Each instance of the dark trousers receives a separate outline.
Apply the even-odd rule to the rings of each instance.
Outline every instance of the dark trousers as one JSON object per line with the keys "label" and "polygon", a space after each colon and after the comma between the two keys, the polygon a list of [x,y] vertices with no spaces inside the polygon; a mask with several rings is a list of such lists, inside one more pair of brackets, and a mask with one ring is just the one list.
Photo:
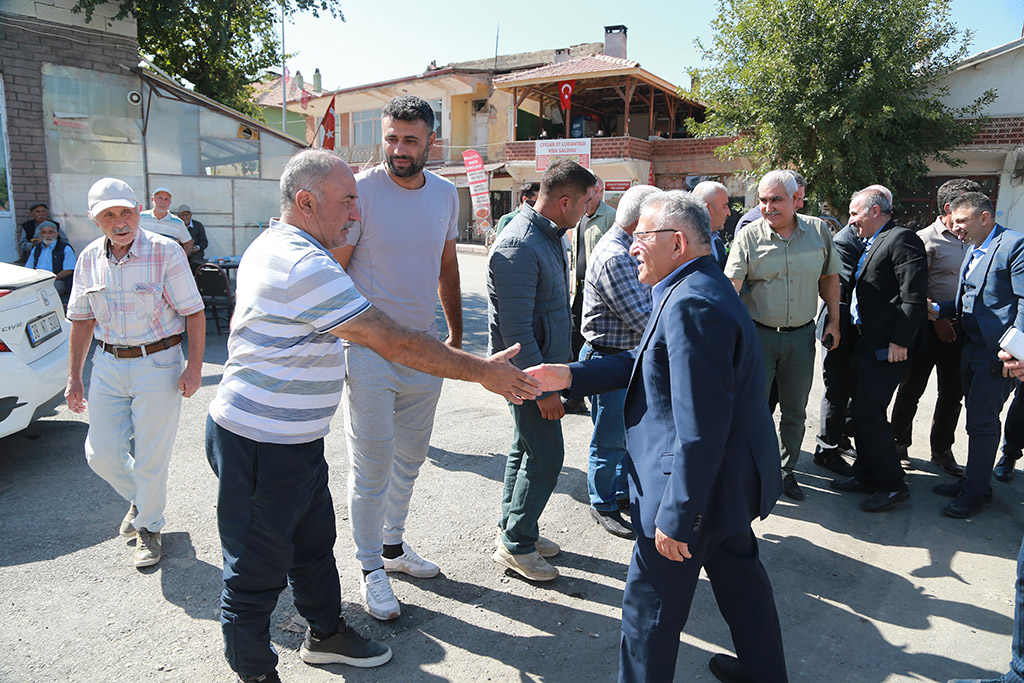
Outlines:
{"label": "dark trousers", "polygon": [[854,475],[858,481],[879,491],[888,492],[902,491],[907,488],[887,412],[894,393],[907,368],[908,361],[893,363],[876,359],[876,350],[864,342],[863,338],[857,337],[854,341],[854,396],[852,407],[857,455],[853,468]]}
{"label": "dark trousers", "polygon": [[343,624],[339,577],[333,552],[336,535],[334,508],[328,488],[328,472],[322,439],[299,445],[265,444],[243,438],[221,427],[208,417],[206,429],[206,456],[219,479],[218,524],[224,559],[221,619],[226,658],[231,669],[243,675],[262,675],[276,668],[277,656],[271,647],[269,624],[281,590],[291,583],[296,609],[317,633],[332,634]]}
{"label": "dark trousers", "polygon": [[572,299],[570,308],[572,324],[571,345],[572,354],[571,358],[575,359],[579,358],[580,352],[586,340],[581,333],[584,282],[581,281],[576,284],[576,292]]}
{"label": "dark trousers", "polygon": [[529,400],[520,405],[510,404],[513,420],[513,438],[506,464],[499,526],[502,531],[502,541],[512,554],[526,554],[534,551],[539,534],[539,518],[555,487],[564,460],[564,446],[560,420],[544,420],[535,401]]}
{"label": "dark trousers", "polygon": [[855,334],[853,327],[848,326],[841,337],[839,346],[824,354],[822,364],[824,391],[821,402],[819,431],[816,439],[820,448],[825,449],[850,446],[849,436],[852,432],[852,420],[850,416],[850,402],[853,392],[852,350],[854,343],[850,336]]}
{"label": "dark trousers", "polygon": [[938,395],[932,418],[930,437],[931,454],[941,454],[951,449],[954,442],[954,434],[961,411],[963,392],[961,373],[962,334],[958,329],[956,341],[949,343],[941,341],[935,331],[934,324],[928,323],[925,348],[916,351],[909,359],[909,368],[899,387],[892,412],[892,424],[897,444],[908,446],[912,444],[913,424],[919,401],[925,390],[933,367],[936,371]]}
{"label": "dark trousers", "polygon": [[1024,448],[1024,382],[1017,381],[1014,398],[1008,410],[1004,430],[1003,454],[1008,457],[1016,459],[1021,459]]}
{"label": "dark trousers", "polygon": [[759,558],[758,545],[752,531],[731,535],[704,535],[689,548],[693,558],[679,562],[671,561],[659,554],[652,539],[639,535],[635,544],[623,597],[619,683],[666,682],[674,678],[680,634],[685,626],[701,568],[706,571],[721,613],[729,627],[737,655],[748,677],[761,683],[785,683],[787,679],[781,632],[770,580]]}
{"label": "dark trousers", "polygon": [[1002,377],[1002,364],[994,353],[982,345],[972,343],[968,340],[965,344],[962,356],[962,378],[967,413],[966,428],[968,435],[968,455],[965,479],[963,489],[967,494],[978,496],[986,495],[991,489],[991,476],[1002,431],[1000,421],[1000,415],[1009,395],[1013,391],[1016,380]]}

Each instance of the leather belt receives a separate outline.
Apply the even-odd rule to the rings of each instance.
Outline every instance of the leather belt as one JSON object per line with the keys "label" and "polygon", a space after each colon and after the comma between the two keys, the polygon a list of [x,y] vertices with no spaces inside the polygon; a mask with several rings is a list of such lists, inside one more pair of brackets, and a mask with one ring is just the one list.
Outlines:
{"label": "leather belt", "polygon": [[154,353],[171,348],[181,343],[183,338],[181,334],[176,334],[171,336],[144,346],[118,346],[101,341],[99,345],[101,349],[119,359],[130,358],[136,358]]}
{"label": "leather belt", "polygon": [[592,349],[604,355],[613,355],[621,353],[629,349],[624,349],[616,348],[588,342]]}
{"label": "leather belt", "polygon": [[761,327],[775,331],[779,333],[788,333],[803,329],[813,324],[813,320],[802,325],[789,327],[778,327],[765,325],[759,322],[755,321],[755,324]]}

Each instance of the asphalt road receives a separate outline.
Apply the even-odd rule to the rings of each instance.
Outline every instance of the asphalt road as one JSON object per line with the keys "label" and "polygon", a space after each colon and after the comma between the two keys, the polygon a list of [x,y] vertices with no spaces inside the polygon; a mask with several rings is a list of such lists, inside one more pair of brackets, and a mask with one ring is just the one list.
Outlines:
{"label": "asphalt road", "polygon": [[[563,576],[549,585],[533,585],[503,570],[489,558],[495,536],[505,455],[512,423],[504,402],[476,385],[447,381],[439,407],[430,454],[415,489],[406,540],[443,568],[440,577],[425,580],[397,577],[392,582],[404,610],[400,619],[382,624],[366,615],[359,598],[357,565],[347,521],[346,486],[348,463],[340,411],[326,440],[339,534],[336,551],[348,619],[365,633],[389,642],[396,655],[380,669],[358,670],[338,665],[311,668],[297,658],[302,629],[286,590],[270,628],[284,681],[613,681],[616,675],[620,600],[632,544],[604,533],[589,517],[585,484],[590,417],[570,415],[563,422],[567,451],[559,485],[542,519],[542,532],[564,547],[554,562]],[[206,410],[221,374],[226,336],[216,337],[210,324],[203,388],[185,403],[171,467],[163,561],[155,567],[136,571],[131,562],[131,548],[115,534],[127,505],[87,467],[82,448],[88,423],[62,407],[24,432],[0,442],[0,682],[233,681],[223,658],[218,616],[221,564],[215,517],[216,482],[205,459],[203,438]],[[755,525],[764,562],[775,586],[791,681],[926,681],[995,676],[1008,668],[1016,558],[1022,530],[1021,477],[1010,484],[995,483],[995,502],[971,521],[941,517],[942,499],[929,492],[933,483],[948,480],[927,461],[927,432],[935,388],[926,393],[911,453],[919,469],[909,475],[912,500],[891,512],[871,516],[856,507],[861,496],[831,492],[827,473],[811,462],[821,380],[813,388],[799,476],[808,498],[798,505],[782,500],[768,520]],[[706,666],[712,653],[731,650],[731,641],[706,580],[701,581],[680,650],[676,681],[714,681]],[[482,354],[486,346],[486,298],[481,254],[461,253],[467,350]],[[963,463],[967,446],[962,417],[955,452]]]}

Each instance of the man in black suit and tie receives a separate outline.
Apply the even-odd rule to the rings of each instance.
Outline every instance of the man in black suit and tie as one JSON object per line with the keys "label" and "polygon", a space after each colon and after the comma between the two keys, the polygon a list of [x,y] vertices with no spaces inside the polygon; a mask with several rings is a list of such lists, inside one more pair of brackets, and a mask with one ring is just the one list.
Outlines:
{"label": "man in black suit and tie", "polygon": [[702,181],[695,186],[692,191],[693,196],[705,204],[710,216],[710,228],[712,232],[712,256],[722,271],[725,267],[727,256],[725,245],[721,237],[721,231],[731,213],[727,188],[724,184],[714,181]]}
{"label": "man in black suit and tie", "polygon": [[940,303],[929,312],[930,318],[958,317],[965,341],[961,357],[962,378],[967,416],[968,450],[966,477],[954,483],[936,485],[933,492],[956,498],[942,509],[943,514],[957,518],[968,518],[980,511],[983,505],[991,499],[991,473],[1001,433],[999,416],[1015,384],[1006,377],[998,357],[1000,337],[1012,326],[1024,333],[1024,235],[994,223],[994,206],[987,196],[979,192],[968,192],[950,203],[954,233],[971,246],[960,272],[960,282],[955,300]]}
{"label": "man in black suit and tie", "polygon": [[758,334],[743,303],[710,255],[710,218],[705,206],[686,192],[672,191],[653,195],[644,202],[631,253],[640,260],[639,280],[653,286],[654,311],[639,345],[631,351],[580,363],[535,366],[526,372],[541,380],[544,391],[568,388],[572,395],[586,395],[626,387],[625,416],[632,518],[637,537],[624,591],[619,681],[672,681],[681,631],[685,625],[701,567],[706,570],[722,614],[731,629],[738,658],[716,654],[709,663],[714,676],[725,682],[781,683],[787,681],[781,631],[769,578],[759,559],[757,541],[749,525],[755,517],[766,517],[782,492],[777,441],[764,396],[766,376]]}
{"label": "man in black suit and tie", "polygon": [[914,231],[895,225],[891,217],[892,203],[879,189],[869,188],[855,193],[851,199],[849,223],[867,242],[855,272],[851,308],[851,320],[857,333],[854,343],[854,395],[852,407],[857,455],[851,478],[831,481],[831,487],[841,491],[871,493],[870,497],[859,504],[862,509],[871,513],[887,510],[910,496],[887,414],[889,403],[906,370],[909,351],[927,316],[926,305],[927,265],[923,243]]}

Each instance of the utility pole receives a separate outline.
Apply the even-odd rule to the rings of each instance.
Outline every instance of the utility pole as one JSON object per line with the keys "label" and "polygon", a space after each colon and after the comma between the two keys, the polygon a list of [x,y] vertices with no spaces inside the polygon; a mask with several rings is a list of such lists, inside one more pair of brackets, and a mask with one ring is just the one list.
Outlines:
{"label": "utility pole", "polygon": [[282,0],[281,7],[281,34],[282,78],[282,103],[281,107],[282,113],[282,133],[287,133],[286,126],[287,121],[286,112],[287,90],[287,74],[285,44],[285,2]]}

